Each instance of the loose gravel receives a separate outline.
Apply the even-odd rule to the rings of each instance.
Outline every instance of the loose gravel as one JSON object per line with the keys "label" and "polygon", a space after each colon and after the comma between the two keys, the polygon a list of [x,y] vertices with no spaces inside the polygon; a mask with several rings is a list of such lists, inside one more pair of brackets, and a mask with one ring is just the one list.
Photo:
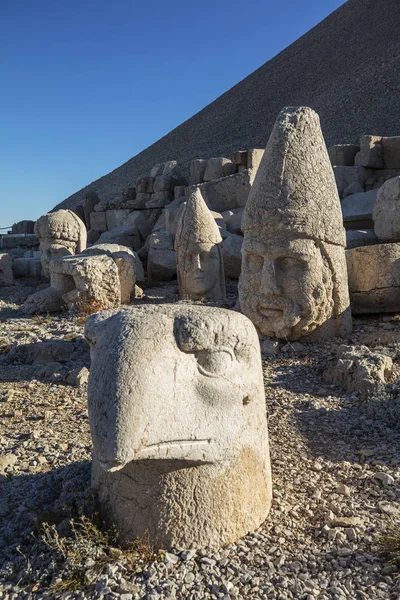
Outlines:
{"label": "loose gravel", "polygon": [[[396,568],[381,556],[376,542],[390,515],[398,515],[400,496],[400,388],[394,379],[381,394],[365,400],[326,383],[321,375],[339,343],[362,344],[389,353],[398,369],[400,352],[400,321],[396,316],[355,318],[351,338],[318,344],[276,343],[262,346],[273,477],[273,504],[269,517],[259,530],[218,552],[180,548],[154,554],[145,542],[132,553],[124,552],[78,525],[82,516],[90,517],[96,506],[90,488],[91,442],[88,423],[85,379],[77,379],[74,386],[65,383],[66,374],[89,365],[88,349],[82,339],[83,325],[75,315],[29,318],[19,308],[30,289],[20,281],[15,288],[2,288],[0,299],[0,528],[0,600],[47,598],[125,600],[176,598],[192,600],[267,599],[338,600],[351,599],[399,599],[400,590]],[[145,291],[143,302],[174,296],[174,286]],[[71,343],[71,354],[61,350],[60,342]],[[72,577],[79,561],[79,580]],[[45,362],[59,364],[44,370]],[[32,354],[36,357],[30,365],[25,362]],[[71,589],[61,590],[69,580]],[[47,350],[54,343],[53,353]]]}

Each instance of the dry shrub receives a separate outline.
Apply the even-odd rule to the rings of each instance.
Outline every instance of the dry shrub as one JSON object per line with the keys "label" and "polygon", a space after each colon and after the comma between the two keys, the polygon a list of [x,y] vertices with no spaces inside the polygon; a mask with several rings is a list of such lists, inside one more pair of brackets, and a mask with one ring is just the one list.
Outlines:
{"label": "dry shrub", "polygon": [[75,306],[73,311],[77,318],[77,322],[81,324],[85,323],[87,317],[95,313],[107,308],[100,300],[92,298],[82,298],[76,302]]}
{"label": "dry shrub", "polygon": [[69,535],[62,535],[55,524],[42,523],[41,540],[54,555],[56,560],[60,565],[60,571],[49,587],[52,594],[81,590],[96,583],[104,573],[107,565],[115,561],[122,562],[127,571],[133,574],[148,563],[162,557],[162,553],[156,551],[150,542],[148,536],[136,540],[126,548],[122,549],[117,546],[117,535],[115,529],[107,530],[103,529],[95,514],[93,518],[82,516],[78,521],[71,519]]}
{"label": "dry shrub", "polygon": [[400,568],[400,513],[396,516],[388,517],[387,520],[385,531],[381,533],[377,539],[377,543],[381,555],[394,565]]}

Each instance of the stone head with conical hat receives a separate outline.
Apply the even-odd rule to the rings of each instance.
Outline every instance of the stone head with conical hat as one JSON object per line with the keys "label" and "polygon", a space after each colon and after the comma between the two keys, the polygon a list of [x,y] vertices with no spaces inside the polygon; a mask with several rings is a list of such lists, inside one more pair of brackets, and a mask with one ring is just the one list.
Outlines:
{"label": "stone head with conical hat", "polygon": [[241,309],[253,322],[262,335],[292,340],[307,336],[314,339],[347,334],[351,329],[351,323],[345,254],[345,235],[340,204],[334,176],[320,126],[318,115],[308,107],[288,107],[280,113],[269,140],[245,208],[242,226],[244,233],[242,272],[239,283],[239,294]]}
{"label": "stone head with conical hat", "polygon": [[181,298],[192,299],[221,300],[225,298],[225,285],[221,244],[222,240],[218,227],[198,188],[194,188],[189,193],[186,204],[183,209],[178,223],[175,241],[175,245],[179,290]]}

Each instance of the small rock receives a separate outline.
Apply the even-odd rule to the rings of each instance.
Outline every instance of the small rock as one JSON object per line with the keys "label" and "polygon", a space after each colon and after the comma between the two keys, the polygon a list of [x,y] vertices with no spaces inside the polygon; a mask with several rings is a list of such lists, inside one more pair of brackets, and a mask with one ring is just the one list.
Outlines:
{"label": "small rock", "polygon": [[394,478],[390,475],[384,472],[378,472],[374,475],[374,479],[376,479],[381,482],[384,486],[390,486],[394,484]]}

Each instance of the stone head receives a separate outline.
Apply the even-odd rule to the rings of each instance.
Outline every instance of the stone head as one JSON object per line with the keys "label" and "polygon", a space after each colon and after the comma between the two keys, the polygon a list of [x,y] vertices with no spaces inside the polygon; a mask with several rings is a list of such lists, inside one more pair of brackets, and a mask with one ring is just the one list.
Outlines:
{"label": "stone head", "polygon": [[69,210],[59,210],[54,212],[42,215],[35,223],[34,231],[38,238],[41,254],[41,260],[44,273],[49,277],[49,261],[55,258],[59,258],[63,256],[77,254],[86,248],[86,243],[87,235],[86,228],[82,220],[73,212]]}
{"label": "stone head", "polygon": [[85,335],[91,347],[92,363],[88,390],[90,423],[95,452],[103,469],[118,470],[135,460],[176,461],[181,467],[230,461],[239,455],[244,446],[255,448],[263,463],[268,452],[264,392],[258,336],[254,327],[246,317],[233,311],[194,305],[158,305],[105,311],[89,317],[86,322]]}
{"label": "stone head", "polygon": [[202,197],[200,190],[196,189],[190,192],[187,202],[182,211],[177,228],[175,243],[179,289],[182,298],[220,300],[225,297],[225,285],[221,245],[222,240],[218,227]]}
{"label": "stone head", "polygon": [[241,280],[241,307],[245,314],[252,314],[253,322],[262,335],[293,340],[306,335],[331,316],[333,307],[333,281],[326,247],[311,239],[280,235],[271,240],[262,236],[255,238],[249,236],[245,238],[242,251],[243,255],[243,266],[249,275]]}
{"label": "stone head", "polygon": [[279,114],[255,178],[244,212],[242,224],[244,235],[242,250],[243,259],[239,285],[240,308],[252,321],[262,335],[292,340],[312,335],[313,339],[347,334],[351,329],[351,321],[345,257],[345,235],[340,203],[334,176],[322,133],[318,115],[308,107],[288,107]]}

